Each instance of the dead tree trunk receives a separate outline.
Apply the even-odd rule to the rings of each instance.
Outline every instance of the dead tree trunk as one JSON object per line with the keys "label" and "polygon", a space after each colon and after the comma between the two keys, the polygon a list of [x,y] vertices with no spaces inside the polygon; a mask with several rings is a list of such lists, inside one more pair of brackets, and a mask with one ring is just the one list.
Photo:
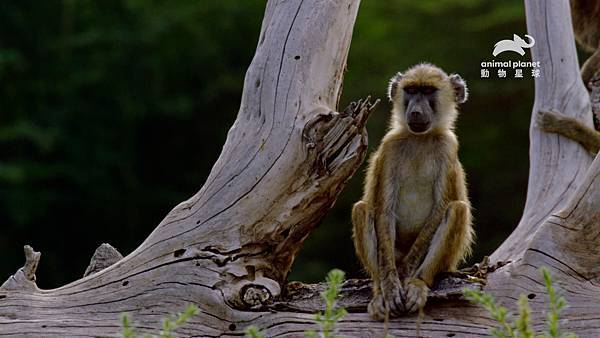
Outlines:
{"label": "dead tree trunk", "polygon": [[[256,54],[246,75],[240,111],[219,158],[202,189],[196,195],[174,208],[139,248],[110,267],[92,274],[101,263],[95,263],[86,277],[55,290],[38,290],[34,275],[39,255],[27,249],[27,264],[0,287],[0,335],[37,336],[115,336],[119,330],[118,314],[129,311],[141,332],[156,332],[164,315],[181,310],[186,303],[198,304],[202,312],[177,332],[187,336],[240,336],[247,325],[256,325],[268,336],[302,336],[302,331],[314,327],[312,311],[322,306],[314,297],[317,286],[284,285],[288,271],[302,243],[333,203],[343,186],[362,161],[366,150],[365,122],[374,105],[364,101],[341,113],[335,112],[359,0],[294,0],[268,2]],[[593,160],[579,145],[556,135],[542,133],[531,123],[531,165],[528,196],[522,220],[513,233],[493,255],[492,260],[509,260],[513,262],[488,275],[487,290],[505,305],[512,306],[520,293],[528,293],[534,311],[533,319],[537,329],[542,323],[546,301],[537,267],[549,266],[571,306],[563,317],[571,320],[562,326],[585,337],[600,336],[600,289],[599,282],[600,232],[600,159]],[[589,98],[580,79],[567,0],[545,1],[526,0],[528,31],[538,41],[533,50],[533,59],[542,61],[542,76],[536,80],[536,99],[533,111],[550,108],[591,122]],[[439,293],[433,292],[420,330],[423,336],[486,336],[492,323],[479,308],[459,299],[447,300],[458,292],[447,291],[438,303]],[[382,336],[383,324],[371,320],[364,310],[369,294],[366,282],[347,281],[341,302],[352,312],[337,325],[342,336]],[[390,333],[395,336],[415,336],[416,318],[411,316],[390,322]]]}

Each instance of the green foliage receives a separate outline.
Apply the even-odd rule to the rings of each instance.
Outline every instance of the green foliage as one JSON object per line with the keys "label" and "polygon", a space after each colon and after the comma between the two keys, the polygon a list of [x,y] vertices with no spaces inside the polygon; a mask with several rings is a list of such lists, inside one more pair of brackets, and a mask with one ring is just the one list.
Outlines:
{"label": "green foliage", "polygon": [[[153,0],[91,1],[50,0],[39,3],[28,1],[0,1],[0,84],[0,142],[0,216],[1,224],[0,247],[14,246],[0,262],[0,280],[5,280],[22,262],[22,244],[29,243],[44,250],[44,260],[37,273],[39,287],[54,287],[78,278],[98,243],[109,242],[123,252],[131,252],[173,206],[192,195],[208,173],[219,152],[238,109],[244,75],[256,47],[264,6],[262,2],[233,0],[168,2]],[[51,244],[65,234],[78,239],[71,249],[83,254],[74,256],[64,247]],[[60,264],[68,257],[74,264]]]}
{"label": "green foliage", "polygon": [[557,338],[565,336],[569,338],[575,338],[578,336],[572,333],[566,334],[561,333],[559,329],[559,315],[561,310],[567,306],[567,303],[564,297],[557,295],[552,282],[550,273],[548,269],[544,267],[540,269],[543,276],[547,290],[550,302],[548,314],[547,313],[548,331],[541,337],[548,338]]}
{"label": "green foliage", "polygon": [[[326,281],[327,281],[327,287],[321,295],[326,304],[326,308],[324,313],[317,313],[315,316],[315,321],[321,327],[320,337],[325,338],[330,338],[337,337],[335,334],[335,324],[346,315],[347,311],[343,308],[337,306],[337,301],[342,284],[345,278],[345,273],[338,269],[333,269],[328,273]],[[306,336],[310,338],[314,338],[318,337],[317,332],[313,330],[306,331]]]}
{"label": "green foliage", "polygon": [[[335,325],[340,320],[347,314],[347,311],[342,307],[337,306],[337,299],[338,299],[342,284],[345,278],[345,273],[341,270],[337,269],[333,269],[328,274],[326,278],[327,285],[325,289],[321,294],[322,299],[325,301],[326,307],[324,313],[318,312],[315,316],[315,322],[320,328],[319,332],[312,330],[307,330],[305,333],[306,337],[311,338],[334,338],[339,337],[335,335],[336,330]],[[247,336],[251,338],[262,338],[265,336],[254,326],[249,326],[245,331]]]}
{"label": "green foliage", "polygon": [[[185,324],[192,316],[196,315],[199,311],[198,307],[190,303],[183,312],[169,315],[163,320],[161,332],[157,335],[151,335],[147,334],[142,337],[147,338],[174,338],[176,337],[173,332],[179,327]],[[131,324],[129,316],[125,313],[121,315],[122,337],[125,338],[136,338],[138,336]]]}
{"label": "green foliage", "polygon": [[507,322],[508,310],[504,307],[498,305],[495,301],[492,295],[483,292],[479,290],[465,289],[463,292],[467,298],[485,308],[490,313],[491,317],[499,323],[500,327],[491,329],[491,333],[496,337],[502,338],[511,337],[516,337],[515,334],[513,325]]}
{"label": "green foliage", "polygon": [[259,331],[257,327],[253,326],[250,326],[246,328],[245,332],[248,337],[253,338],[264,338],[264,335]]}
{"label": "green foliage", "polygon": [[520,338],[534,338],[535,335],[531,327],[530,322],[531,309],[529,305],[527,296],[521,294],[519,298],[518,305],[519,316],[516,320],[515,324],[516,328],[516,331],[520,333]]}
{"label": "green foliage", "polygon": [[552,282],[550,273],[547,268],[543,267],[540,270],[546,285],[547,292],[549,299],[549,310],[547,316],[547,321],[548,331],[538,336],[531,327],[531,309],[529,305],[527,297],[523,294],[520,295],[518,303],[518,316],[514,322],[509,321],[511,315],[506,308],[497,304],[493,296],[482,291],[465,288],[463,291],[465,296],[473,302],[485,308],[490,314],[491,318],[495,320],[499,323],[499,327],[491,329],[492,336],[500,338],[536,338],[560,338],[564,337],[571,338],[577,338],[577,335],[570,333],[562,333],[559,329],[559,316],[560,312],[567,304],[565,298],[557,295]]}
{"label": "green foliage", "polygon": [[129,315],[125,313],[123,313],[122,315],[121,313],[121,318],[122,334],[123,338],[135,338],[136,336],[135,332],[131,326]]}

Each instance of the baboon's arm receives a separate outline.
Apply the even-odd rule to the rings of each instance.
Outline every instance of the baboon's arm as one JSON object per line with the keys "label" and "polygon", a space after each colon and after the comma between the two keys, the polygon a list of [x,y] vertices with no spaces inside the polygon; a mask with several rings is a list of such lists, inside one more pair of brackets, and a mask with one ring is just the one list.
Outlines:
{"label": "baboon's arm", "polygon": [[600,132],[597,131],[585,125],[576,119],[553,112],[547,111],[541,111],[538,113],[537,122],[539,127],[546,132],[556,133],[571,139],[579,143],[589,152],[595,155],[600,151]]}

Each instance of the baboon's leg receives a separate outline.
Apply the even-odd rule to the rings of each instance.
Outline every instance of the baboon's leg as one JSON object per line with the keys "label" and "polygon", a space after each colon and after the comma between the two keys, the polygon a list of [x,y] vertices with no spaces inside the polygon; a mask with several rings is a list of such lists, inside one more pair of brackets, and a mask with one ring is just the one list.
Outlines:
{"label": "baboon's leg", "polygon": [[375,284],[378,284],[377,267],[377,241],[373,218],[367,210],[367,204],[363,201],[359,201],[354,204],[352,211],[353,237],[356,253],[362,265],[368,273],[373,279]]}
{"label": "baboon's leg", "polygon": [[408,312],[413,312],[424,306],[427,299],[428,288],[433,282],[436,275],[440,272],[455,270],[458,264],[468,252],[472,237],[470,225],[471,221],[471,217],[468,204],[462,201],[452,201],[448,205],[444,218],[434,235],[430,244],[425,258],[414,273],[404,283],[406,295],[405,305]]}
{"label": "baboon's leg", "polygon": [[353,238],[357,255],[361,263],[372,279],[373,281],[373,295],[368,307],[368,311],[371,316],[379,320],[384,320],[391,312],[396,315],[398,311],[390,311],[390,302],[386,297],[387,293],[383,291],[383,287],[381,281],[381,270],[378,263],[378,243],[374,220],[372,212],[364,201],[360,201],[354,204],[352,211]]}

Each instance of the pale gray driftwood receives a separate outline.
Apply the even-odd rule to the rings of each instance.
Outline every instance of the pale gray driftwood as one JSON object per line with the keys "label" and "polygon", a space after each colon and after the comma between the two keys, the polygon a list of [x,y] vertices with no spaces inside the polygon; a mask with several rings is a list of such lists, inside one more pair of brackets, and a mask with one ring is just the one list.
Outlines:
{"label": "pale gray driftwood", "polygon": [[103,243],[97,248],[92,257],[89,264],[84,273],[84,277],[102,270],[112,265],[122,259],[123,257],[119,251],[107,243]]}
{"label": "pale gray driftwood", "polygon": [[[366,148],[365,121],[373,107],[367,100],[342,113],[335,113],[359,0],[269,0],[255,56],[246,75],[240,111],[219,158],[200,192],[173,209],[141,246],[118,263],[55,290],[38,290],[33,279],[32,259],[0,288],[0,336],[114,336],[119,330],[118,317],[123,311],[133,315],[133,324],[142,332],[156,332],[164,315],[183,309],[186,302],[200,306],[201,313],[177,331],[179,335],[203,337],[240,337],[248,325],[257,325],[267,337],[301,337],[306,329],[315,328],[312,311],[319,307],[317,286],[308,286],[307,292],[292,293],[284,280],[302,243],[334,202],[337,194],[362,161]],[[531,123],[531,165],[527,199],[523,217],[514,232],[492,256],[492,261],[513,261],[488,274],[485,289],[504,305],[513,308],[520,294],[527,294],[533,308],[532,319],[535,330],[542,331],[547,301],[538,267],[548,266],[570,306],[561,317],[569,320],[562,327],[586,337],[600,336],[600,158],[594,161],[578,144],[554,134],[541,132]],[[589,98],[580,79],[567,0],[526,0],[528,31],[538,41],[533,48],[533,58],[542,62],[542,76],[536,80],[536,97],[533,111],[554,110],[591,122]],[[466,337],[487,336],[493,323],[482,309],[456,297],[436,301],[432,298],[426,307],[420,332],[423,337]],[[337,324],[341,337],[378,337],[384,333],[384,325],[369,318],[363,308],[368,299],[368,282],[348,281],[341,302],[353,311]],[[417,316],[409,316],[389,322],[389,333],[396,337],[415,337]]]}

